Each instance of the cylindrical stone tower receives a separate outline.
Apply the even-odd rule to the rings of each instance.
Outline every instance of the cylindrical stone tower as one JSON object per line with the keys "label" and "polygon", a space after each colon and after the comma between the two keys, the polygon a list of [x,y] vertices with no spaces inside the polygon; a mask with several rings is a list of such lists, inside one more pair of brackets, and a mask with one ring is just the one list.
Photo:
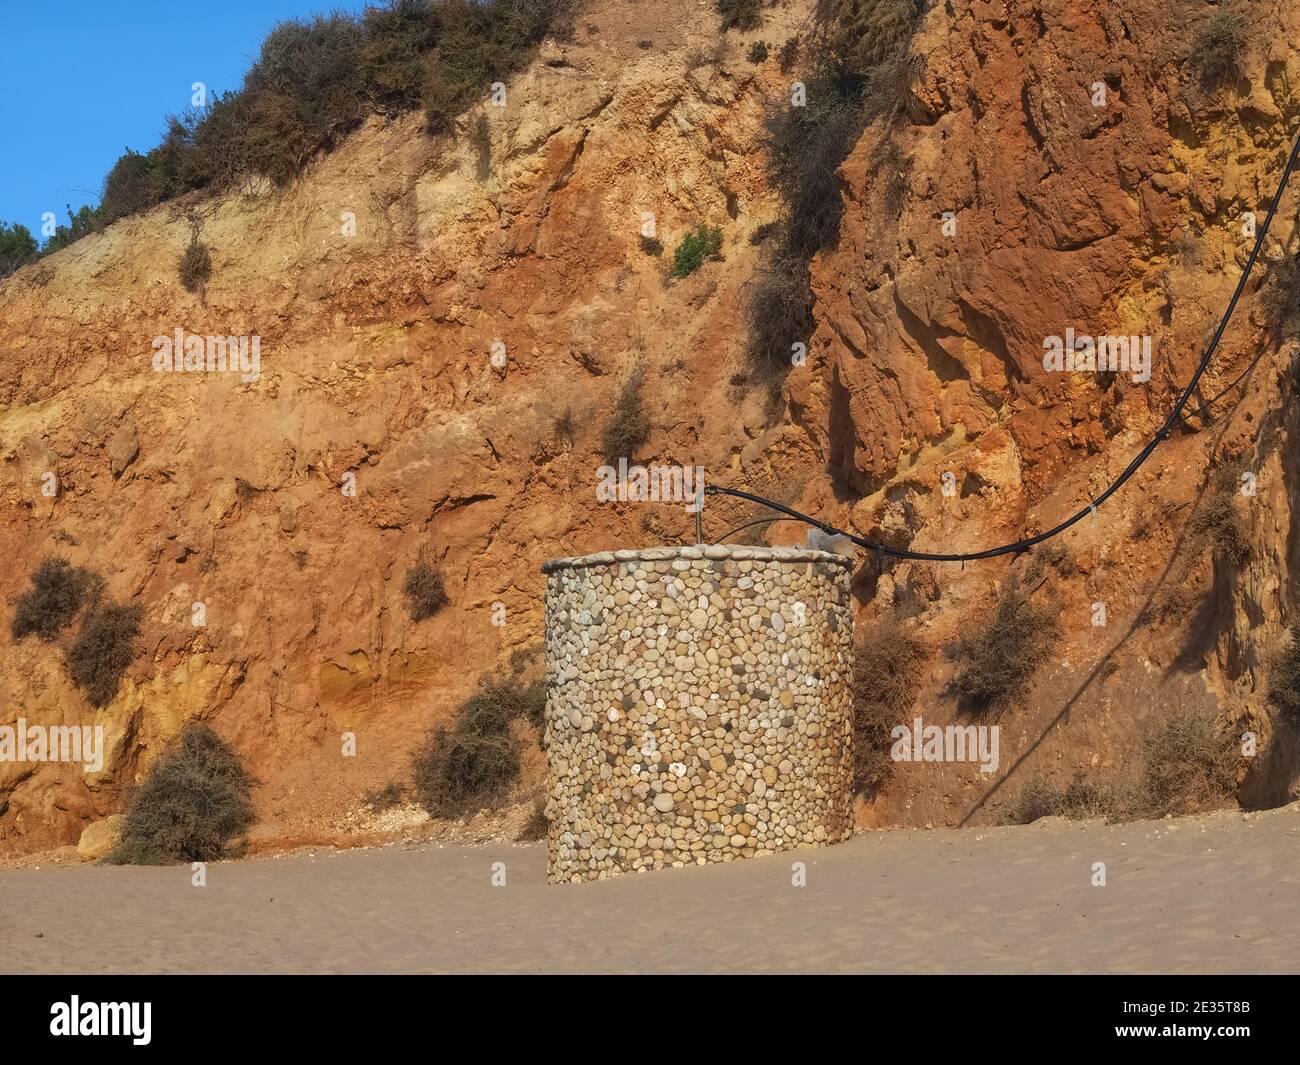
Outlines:
{"label": "cylindrical stone tower", "polygon": [[726,860],[847,839],[852,832],[852,757],[850,560],[833,554],[792,548],[700,546],[617,551],[547,562],[546,633],[549,880],[556,882],[606,878],[621,872]]}

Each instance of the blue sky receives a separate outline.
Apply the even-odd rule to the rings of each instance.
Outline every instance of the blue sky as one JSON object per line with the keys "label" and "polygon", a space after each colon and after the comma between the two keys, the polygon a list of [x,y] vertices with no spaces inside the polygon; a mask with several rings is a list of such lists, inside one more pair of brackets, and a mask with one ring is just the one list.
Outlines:
{"label": "blue sky", "polygon": [[54,211],[62,224],[67,222],[65,205],[97,204],[104,177],[126,146],[145,152],[159,142],[166,114],[181,112],[189,105],[193,82],[203,81],[210,92],[238,88],[264,37],[279,20],[335,10],[358,12],[366,6],[365,0],[223,0],[202,4],[173,0],[0,0],[0,39],[5,42],[5,60],[0,65],[0,129],[4,150],[0,165],[0,221],[24,223],[39,240],[42,211]]}

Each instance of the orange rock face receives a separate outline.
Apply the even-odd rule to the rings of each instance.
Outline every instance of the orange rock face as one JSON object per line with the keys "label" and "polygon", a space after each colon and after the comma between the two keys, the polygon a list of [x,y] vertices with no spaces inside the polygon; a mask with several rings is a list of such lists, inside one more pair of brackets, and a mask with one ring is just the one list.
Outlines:
{"label": "orange rock face", "polygon": [[[1265,211],[1297,114],[1300,12],[1278,3],[1236,86],[1206,91],[1184,66],[1199,3],[965,0],[930,10],[912,47],[918,64],[902,117],[870,126],[840,170],[845,213],[837,242],[813,263],[816,331],[775,405],[747,377],[745,307],[764,249],[750,237],[782,209],[766,175],[764,109],[786,98],[792,74],[746,60],[750,43],[807,33],[807,2],[771,9],[761,30],[721,38],[709,4],[597,1],[570,42],[549,42],[489,116],[492,160],[484,175],[467,137],[428,139],[417,116],[369,123],[285,190],[259,188],[199,205],[214,269],[203,300],[180,287],[175,268],[191,232],[181,203],[130,218],[0,282],[0,595],[11,601],[42,557],[57,553],[103,574],[108,594],[146,611],[137,655],[117,696],[96,714],[65,676],[59,646],[0,633],[0,720],[106,725],[105,768],[0,763],[0,855],[75,842],[86,825],[121,810],[126,790],[188,718],[209,719],[250,764],[264,838],[326,838],[368,790],[407,776],[411,749],[489,673],[542,642],[543,559],[693,539],[695,517],[679,504],[602,503],[596,496],[602,431],[625,380],[640,367],[651,435],[635,460],[705,467],[708,481],[747,487],[896,543],[928,549],[981,548],[1051,524],[1092,498],[1157,428],[1195,364],[1248,251],[1241,214]],[[1273,345],[1232,418],[1177,433],[1097,521],[1072,531],[1051,581],[1067,636],[1029,698],[1004,721],[1003,771],[1019,759],[1050,775],[1127,773],[1145,721],[1175,700],[1244,719],[1260,713],[1263,662],[1290,616],[1293,486],[1286,469],[1290,350],[1268,334],[1252,295],[1204,384],[1207,397],[1234,379],[1262,344]],[[936,648],[920,707],[939,724],[954,717],[942,644],[987,609],[1013,562],[889,568],[866,559],[854,584],[861,620],[899,613]],[[1176,565],[1179,507],[1191,506],[1211,465],[1258,473],[1258,494],[1238,501],[1255,550],[1242,568],[1201,557],[1184,578],[1204,591],[1200,615],[1128,629]],[[996,817],[1003,796],[972,766],[907,767],[858,815],[865,824],[923,824]],[[1067,330],[1152,337],[1153,378],[1043,372],[1043,340]],[[258,374],[154,371],[154,340],[176,333],[258,337]],[[422,550],[442,569],[451,603],[426,622],[409,620],[401,581]],[[666,262],[685,232],[702,223],[723,229],[722,260],[673,281]],[[710,503],[703,521],[710,536],[758,516],[751,508]],[[1275,261],[1293,236],[1293,195],[1267,254]],[[649,217],[668,251],[661,260],[640,247]],[[1251,785],[1270,795],[1286,772],[1273,763]],[[540,757],[527,763],[520,800],[540,786]],[[776,524],[768,542],[802,540],[801,527]],[[1091,626],[1090,607],[1109,604],[1109,627]],[[1114,653],[1118,672],[1087,680]]]}

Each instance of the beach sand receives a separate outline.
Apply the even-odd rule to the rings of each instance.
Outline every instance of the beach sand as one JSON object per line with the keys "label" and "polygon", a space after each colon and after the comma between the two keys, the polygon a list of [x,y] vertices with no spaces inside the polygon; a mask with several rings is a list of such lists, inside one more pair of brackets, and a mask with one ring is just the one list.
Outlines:
{"label": "beach sand", "polygon": [[[206,887],[191,887],[189,866],[162,868],[59,867],[0,870],[0,966],[7,973],[752,972],[982,972],[1300,972],[1300,803],[1279,811],[1114,825],[1053,820],[1025,827],[864,833],[844,845],[706,867],[674,869],[582,885],[547,885],[543,845],[425,845],[308,853],[209,864]],[[807,886],[792,886],[793,862],[806,863]],[[1106,887],[1092,886],[1095,862],[1106,863]],[[505,863],[506,886],[490,885],[496,862]]]}

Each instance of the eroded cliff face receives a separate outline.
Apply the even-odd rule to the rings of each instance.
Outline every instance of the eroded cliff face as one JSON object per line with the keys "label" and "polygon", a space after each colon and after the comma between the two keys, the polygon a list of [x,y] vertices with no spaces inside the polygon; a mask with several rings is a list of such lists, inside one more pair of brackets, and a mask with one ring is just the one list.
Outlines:
{"label": "eroded cliff face", "polygon": [[[571,41],[551,41],[488,117],[491,149],[474,147],[469,114],[452,141],[428,139],[416,117],[368,124],[288,188],[167,206],[121,222],[0,283],[0,547],[7,558],[0,594],[12,600],[42,557],[54,552],[104,573],[109,593],[146,610],[139,653],[115,700],[96,714],[64,675],[57,647],[0,633],[0,719],[107,726],[105,767],[0,764],[0,853],[74,842],[85,824],[119,810],[124,792],[188,718],[211,720],[253,768],[262,839],[331,839],[367,790],[406,776],[410,749],[490,672],[540,644],[543,559],[694,538],[694,518],[679,505],[599,503],[600,432],[628,375],[643,367],[651,437],[637,460],[704,466],[709,480],[775,495],[894,542],[939,549],[983,547],[1056,522],[1118,473],[1159,423],[1190,373],[1248,251],[1238,216],[1266,209],[1297,110],[1299,12],[1269,2],[1240,86],[1212,94],[1189,81],[1182,64],[1200,3],[952,2],[929,10],[913,48],[918,64],[906,117],[870,127],[841,170],[846,211],[838,243],[813,264],[816,332],[775,407],[747,377],[744,302],[764,250],[750,236],[781,213],[765,172],[763,110],[787,98],[793,74],[745,60],[752,40],[780,43],[809,29],[809,3],[771,8],[761,30],[719,38],[712,4],[592,2]],[[1260,663],[1277,642],[1295,588],[1289,351],[1273,348],[1223,416],[1176,433],[1118,498],[1064,540],[1067,561],[1049,574],[1067,636],[1026,702],[1003,720],[1002,791],[972,765],[903,769],[859,816],[875,825],[988,820],[1024,772],[1128,772],[1142,724],[1172,705],[1221,708],[1263,730]],[[868,558],[857,580],[861,618],[905,614],[937,647],[985,613],[998,584],[1025,561],[878,569]],[[1179,514],[1216,464],[1258,473],[1259,492],[1242,504],[1255,550],[1242,567],[1177,563]],[[1153,336],[1152,381],[1042,372],[1042,340],[1067,329]],[[260,337],[260,376],[154,372],[152,339],[185,332]],[[724,258],[677,282],[639,244],[646,211],[669,249],[700,222],[722,227]],[[418,625],[404,611],[401,577],[423,548],[444,571],[451,605]],[[1229,334],[1202,391],[1212,396],[1268,341],[1253,297]],[[1205,590],[1192,617],[1133,624],[1170,572]],[[197,211],[214,270],[202,299],[183,291],[175,275]],[[954,720],[939,652],[916,710],[930,723]],[[709,505],[705,531],[718,535],[749,512]],[[1274,754],[1259,794],[1286,791],[1286,759]],[[1287,200],[1272,253],[1292,244],[1294,200]],[[538,755],[525,768],[521,802],[539,787]],[[768,540],[788,543],[802,532],[777,524]],[[1108,626],[1089,624],[1096,601],[1108,604]],[[955,473],[958,495],[941,494],[942,473]],[[1107,85],[1107,106],[1091,106],[1095,83]],[[577,433],[556,432],[569,411]]]}
{"label": "eroded cliff face", "polygon": [[[1298,127],[1300,57],[1293,45],[1299,14],[1289,4],[1251,4],[1252,42],[1239,82],[1208,89],[1187,68],[1192,31],[1209,11],[1204,3],[973,2],[931,9],[912,48],[918,64],[907,117],[869,130],[842,169],[846,208],[838,247],[816,263],[817,331],[811,346],[815,372],[791,384],[792,416],[816,442],[832,489],[817,500],[888,543],[932,551],[977,550],[1047,529],[1085,506],[1120,473],[1163,423],[1203,353],[1254,242],[1242,227],[1246,211],[1264,218]],[[1280,345],[1252,295],[1243,303],[1192,406],[1234,381],[1262,347],[1267,353],[1245,387],[1175,432],[1134,479],[1097,514],[1053,543],[1048,593],[1058,604],[1065,636],[1027,704],[1001,720],[1014,769],[1000,789],[969,771],[900,774],[870,817],[941,822],[985,817],[1030,775],[1116,777],[1137,768],[1144,731],[1172,711],[1203,708],[1267,736],[1259,689],[1264,661],[1280,643],[1293,599],[1292,344]],[[870,615],[912,614],[940,645],[978,622],[995,586],[1035,564],[1023,558],[966,565],[903,564],[866,583]],[[1255,494],[1235,501],[1251,542],[1248,562],[1226,565],[1186,537],[1187,522],[1216,470],[1255,476]],[[1044,338],[1065,336],[1150,336],[1152,374],[1045,373]],[[1287,734],[1252,765],[1243,799],[1279,802],[1295,777],[1295,737]],[[1294,189],[1282,204],[1260,277],[1296,244]],[[917,708],[938,724],[955,720],[940,664]],[[1093,625],[1097,603],[1105,608],[1106,625]],[[1180,592],[1185,614],[1166,608]],[[956,495],[941,492],[948,473]]]}

